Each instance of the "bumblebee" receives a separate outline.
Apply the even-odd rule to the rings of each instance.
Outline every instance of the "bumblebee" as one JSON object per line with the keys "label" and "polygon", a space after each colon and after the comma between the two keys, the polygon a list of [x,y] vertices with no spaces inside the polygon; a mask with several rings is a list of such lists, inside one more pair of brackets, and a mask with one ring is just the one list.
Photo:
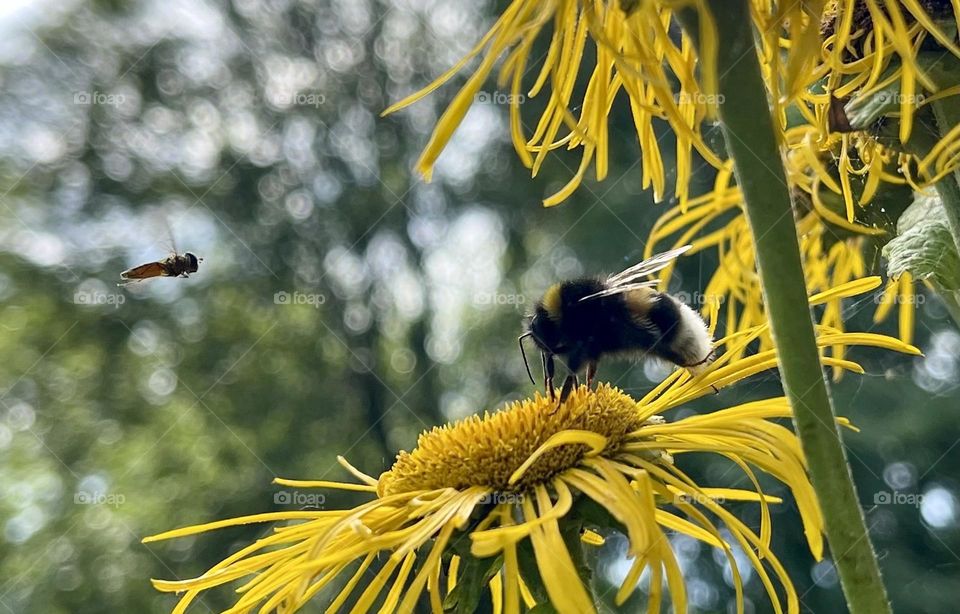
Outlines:
{"label": "bumblebee", "polygon": [[[654,356],[696,373],[706,367],[714,358],[713,340],[705,322],[694,310],[674,296],[654,290],[659,281],[643,279],[665,267],[692,247],[688,245],[654,256],[608,278],[582,278],[553,284],[536,304],[534,312],[528,319],[525,332],[518,339],[523,354],[523,338],[531,337],[541,353],[546,391],[554,399],[554,357],[559,357],[569,370],[560,395],[560,403],[564,402],[578,379],[578,373],[586,366],[586,381],[588,388],[595,377],[598,363],[603,358],[634,358]],[[534,382],[525,354],[524,361],[529,376]]]}

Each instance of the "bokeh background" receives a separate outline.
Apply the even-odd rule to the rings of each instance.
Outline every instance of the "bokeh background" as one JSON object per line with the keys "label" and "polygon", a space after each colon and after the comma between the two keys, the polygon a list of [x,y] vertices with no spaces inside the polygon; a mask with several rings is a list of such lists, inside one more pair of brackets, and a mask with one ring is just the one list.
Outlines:
{"label": "bokeh background", "polygon": [[[255,526],[145,547],[141,537],[177,526],[278,509],[355,505],[362,497],[290,491],[271,485],[272,478],[343,479],[338,453],[374,476],[389,467],[396,451],[413,447],[418,431],[531,393],[515,343],[524,313],[551,281],[576,274],[618,270],[640,259],[648,230],[664,207],[642,190],[637,147],[625,109],[613,110],[621,138],[605,183],[586,182],[568,203],[547,211],[538,204],[570,177],[576,159],[555,156],[532,181],[512,153],[506,128],[506,94],[490,84],[439,162],[433,183],[424,185],[410,170],[453,87],[391,118],[379,111],[442,72],[465,52],[490,24],[496,3],[433,0],[43,1],[17,0],[0,6],[0,613],[165,612],[176,600],[152,591],[149,577],[182,578],[197,574],[265,530]],[[934,296],[921,294],[916,335],[924,360],[864,349],[853,354],[868,370],[833,387],[836,406],[863,430],[847,436],[853,472],[897,612],[954,612],[960,584],[958,376],[960,337]],[[816,563],[806,551],[795,507],[788,501],[774,510],[774,549],[784,560],[809,612],[844,611],[836,574],[829,560]],[[694,612],[730,612],[733,592],[724,558],[687,538],[673,540],[689,581]],[[167,255],[169,236],[206,260],[194,276],[116,288],[120,270]],[[760,376],[678,411],[703,412],[780,392],[774,373]],[[640,396],[665,374],[662,365],[605,365],[600,375]],[[716,264],[709,255],[684,259],[673,287],[695,300]],[[598,554],[600,583],[619,581],[627,569],[624,540],[612,534]],[[742,475],[721,461],[689,457],[683,466],[711,485],[743,485]],[[873,325],[874,296],[847,304],[852,329],[895,332],[895,324]],[[750,612],[772,612],[758,579],[745,565]],[[232,603],[228,591],[207,595],[192,611],[219,611]],[[750,525],[760,524],[757,506],[733,506]],[[644,606],[646,578],[624,612]],[[712,170],[701,165],[701,191],[712,182]],[[328,600],[322,594],[307,611],[322,611]]]}

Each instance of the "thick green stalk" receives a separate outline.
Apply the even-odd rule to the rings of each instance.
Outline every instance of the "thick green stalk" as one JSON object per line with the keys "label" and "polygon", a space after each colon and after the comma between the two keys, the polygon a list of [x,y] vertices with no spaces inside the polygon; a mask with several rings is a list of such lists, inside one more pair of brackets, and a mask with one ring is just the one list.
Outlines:
{"label": "thick green stalk", "polygon": [[[746,214],[750,224],[768,317],[778,353],[781,378],[793,411],[796,430],[809,465],[809,471],[823,514],[830,547],[851,614],[881,614],[891,612],[853,483],[818,353],[802,268],[790,194],[755,47],[748,0],[710,0],[718,35],[717,60],[719,114],[728,152],[734,162],[737,181],[744,198]],[[697,27],[687,11],[681,18],[687,31],[696,35]]]}

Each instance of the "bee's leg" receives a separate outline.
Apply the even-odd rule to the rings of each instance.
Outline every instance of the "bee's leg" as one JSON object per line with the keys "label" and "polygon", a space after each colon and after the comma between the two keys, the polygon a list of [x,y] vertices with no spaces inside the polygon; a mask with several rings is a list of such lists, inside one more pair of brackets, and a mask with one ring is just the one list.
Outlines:
{"label": "bee's leg", "polygon": [[573,391],[573,375],[568,375],[566,379],[563,382],[563,386],[560,390],[560,398],[557,402],[557,404],[550,413],[554,415],[567,399]]}
{"label": "bee's leg", "polygon": [[[692,364],[687,365],[683,365],[683,367],[689,369],[702,366],[711,363],[715,359],[716,355],[715,349],[711,349],[711,351],[702,359]],[[720,392],[716,386],[712,385],[711,386],[715,394]]]}
{"label": "bee's leg", "polygon": [[596,374],[597,366],[597,362],[593,361],[588,361],[586,368],[586,384],[588,389],[592,388],[592,384]]}
{"label": "bee's leg", "polygon": [[716,355],[715,349],[711,349],[711,351],[702,359],[690,365],[685,365],[685,367],[692,367],[704,365],[712,362]]}
{"label": "bee's leg", "polygon": [[557,409],[566,401],[573,389],[576,375],[568,375],[564,381],[561,391],[557,407]]}
{"label": "bee's leg", "polygon": [[542,353],[543,364],[545,376],[545,386],[546,392],[551,400],[555,398],[555,392],[553,384],[553,380],[555,371],[555,364],[552,354]]}
{"label": "bee's leg", "polygon": [[693,370],[699,367],[703,367],[711,363],[715,357],[715,351],[711,350],[704,358],[690,362],[690,359],[668,347],[658,347],[652,353],[656,356],[687,370]]}

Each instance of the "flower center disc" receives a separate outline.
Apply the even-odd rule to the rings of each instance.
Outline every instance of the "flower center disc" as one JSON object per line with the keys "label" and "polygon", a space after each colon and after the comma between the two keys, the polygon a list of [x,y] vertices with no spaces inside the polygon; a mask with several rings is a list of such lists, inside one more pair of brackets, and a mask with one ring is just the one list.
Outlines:
{"label": "flower center disc", "polygon": [[509,477],[553,435],[566,430],[590,431],[607,437],[606,451],[616,450],[627,434],[641,427],[636,402],[620,390],[604,384],[594,391],[581,387],[574,391],[562,406],[538,393],[533,398],[512,403],[502,411],[475,416],[422,433],[413,452],[400,451],[393,467],[379,478],[379,491],[382,496],[408,492],[448,488],[463,489],[473,486],[487,487],[495,491],[521,491],[531,485],[545,482],[558,473],[577,465],[590,448],[581,444],[568,444],[549,450],[536,461],[516,484],[509,485]]}

